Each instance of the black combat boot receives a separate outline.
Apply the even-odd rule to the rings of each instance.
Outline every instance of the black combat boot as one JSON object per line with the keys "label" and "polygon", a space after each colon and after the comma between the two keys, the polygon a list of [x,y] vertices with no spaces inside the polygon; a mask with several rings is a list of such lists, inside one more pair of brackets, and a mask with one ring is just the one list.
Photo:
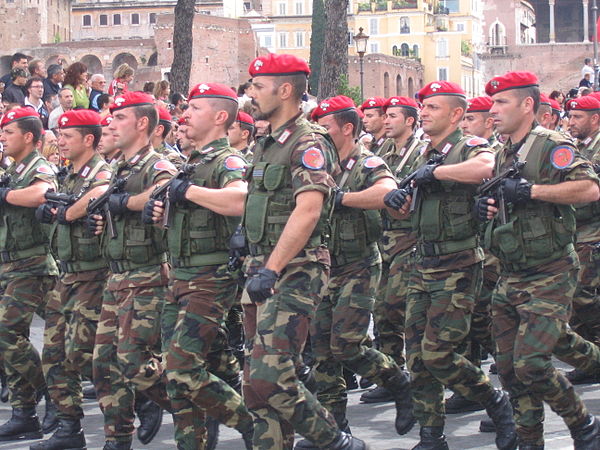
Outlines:
{"label": "black combat boot", "polygon": [[4,403],[8,402],[9,396],[9,390],[6,375],[3,369],[0,369],[0,382],[1,386],[0,393],[0,401]]}
{"label": "black combat boot", "polygon": [[30,446],[30,450],[86,450],[86,441],[83,430],[79,419],[59,419],[59,424],[57,429],[53,435],[48,439]]}
{"label": "black combat boot", "polygon": [[512,407],[510,403],[508,394],[500,390],[495,390],[493,397],[484,405],[487,413],[492,420],[496,428],[496,437],[495,441],[496,445],[499,450],[513,450],[517,448],[517,436]]}
{"label": "black combat boot", "polygon": [[574,442],[574,450],[596,450],[600,449],[600,422],[593,415],[589,414],[582,425],[570,427],[570,432]]}
{"label": "black combat boot", "polygon": [[93,385],[85,386],[82,390],[82,394],[84,399],[88,399],[93,400],[97,399],[97,396],[95,388]]}
{"label": "black combat boot", "polygon": [[544,450],[544,446],[542,443],[542,445],[531,443],[519,442],[518,449],[521,450]]}
{"label": "black combat boot", "polygon": [[452,393],[454,394],[445,401],[445,410],[446,414],[455,414],[467,412],[479,411],[484,409],[483,405],[478,402],[469,400],[457,393]]}
{"label": "black combat boot", "polygon": [[137,435],[138,439],[142,444],[146,445],[152,441],[161,427],[163,414],[163,409],[153,401],[136,391],[135,411],[140,421],[140,424],[137,430]]}
{"label": "black combat boot", "polygon": [[366,389],[372,386],[373,384],[373,383],[370,379],[362,377],[361,378],[359,382],[359,385],[361,389]]}
{"label": "black combat boot", "polygon": [[[341,431],[349,435],[352,434],[347,420],[344,412],[334,413],[333,415]],[[316,445],[311,441],[307,439],[302,439],[295,445],[294,450],[318,450],[320,447]]]}
{"label": "black combat boot", "polygon": [[479,431],[481,432],[488,433],[494,433],[496,432],[496,428],[492,420],[490,419],[484,419],[480,421]]}
{"label": "black combat boot", "polygon": [[302,363],[296,368],[296,371],[298,378],[304,385],[307,390],[313,394],[317,393],[317,384],[313,373],[310,367]]}
{"label": "black combat boot", "polygon": [[393,393],[396,409],[395,427],[398,434],[400,435],[404,435],[410,431],[416,422],[416,420],[413,414],[413,407],[412,398],[410,390],[410,381],[406,373],[402,371],[398,371],[398,373],[386,381],[385,386],[389,391]]}
{"label": "black combat boot", "polygon": [[585,372],[578,369],[573,370],[568,372],[564,375],[571,383],[573,385],[589,384],[596,383],[600,382],[600,378],[597,374],[590,372]]}
{"label": "black combat boot", "polygon": [[34,407],[27,408],[13,408],[11,418],[0,427],[0,441],[12,441],[24,439],[38,439],[43,438],[43,435],[37,414]]}
{"label": "black combat boot", "polygon": [[445,435],[443,433],[443,427],[421,427],[420,432],[420,442],[411,450],[449,450]]}
{"label": "black combat boot", "polygon": [[355,374],[351,371],[347,369],[344,366],[343,372],[343,376],[345,380],[346,384],[346,390],[348,391],[358,389],[358,383]]}
{"label": "black combat boot", "polygon": [[219,421],[211,416],[207,416],[206,419],[207,439],[206,450],[212,450],[216,449],[218,443],[219,435],[219,425],[220,425]]}
{"label": "black combat boot", "polygon": [[370,450],[363,440],[358,439],[347,433],[340,431],[340,433],[332,443],[325,447],[328,450]]}
{"label": "black combat boot", "polygon": [[364,403],[375,403],[390,402],[394,400],[393,393],[384,387],[377,386],[373,389],[369,391],[362,394],[359,400]]}
{"label": "black combat boot", "polygon": [[131,440],[127,441],[116,441],[110,440],[112,441],[106,441],[103,450],[131,450],[132,446],[132,442]]}
{"label": "black combat boot", "polygon": [[46,434],[50,433],[58,428],[59,420],[57,414],[58,411],[57,408],[53,403],[47,390],[44,394],[45,402],[45,412],[44,417],[42,423],[42,431]]}

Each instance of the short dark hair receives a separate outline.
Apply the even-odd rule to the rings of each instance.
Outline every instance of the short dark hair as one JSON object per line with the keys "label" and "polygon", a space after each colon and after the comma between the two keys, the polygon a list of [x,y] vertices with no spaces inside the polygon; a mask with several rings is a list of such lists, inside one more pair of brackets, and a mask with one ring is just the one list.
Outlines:
{"label": "short dark hair", "polygon": [[102,109],[102,108],[105,104],[109,104],[110,100],[110,95],[107,93],[103,93],[98,96],[97,103],[98,109]]}
{"label": "short dark hair", "polygon": [[332,114],[339,128],[348,123],[352,124],[353,128],[353,137],[357,137],[360,132],[362,125],[360,117],[355,109],[351,109]]}
{"label": "short dark hair", "polygon": [[22,53],[18,52],[13,54],[10,61],[11,63],[11,67],[16,62],[18,62],[23,59],[29,59],[26,57],[28,56]]}
{"label": "short dark hair", "polygon": [[164,140],[172,129],[172,122],[169,121],[169,122],[163,120],[159,120],[159,122],[157,126],[160,125],[164,126],[163,127],[163,131],[161,135]]}
{"label": "short dark hair", "polygon": [[214,111],[220,111],[222,110],[228,113],[228,118],[225,124],[225,130],[228,130],[230,126],[234,123],[237,117],[238,107],[238,103],[227,99],[216,98],[209,99],[209,103]]}
{"label": "short dark hair", "polygon": [[72,129],[76,130],[83,137],[90,134],[94,136],[93,145],[93,149],[95,150],[99,143],[102,136],[102,127],[77,127]]}
{"label": "short dark hair", "polygon": [[27,81],[24,87],[28,92],[33,82],[41,82],[43,86],[43,80],[41,77],[35,76],[34,77],[30,77]]}
{"label": "short dark hair", "polygon": [[141,105],[139,106],[133,106],[134,112],[137,120],[143,117],[148,117],[148,136],[151,136],[158,123],[158,113],[154,105]]}
{"label": "short dark hair", "polygon": [[62,66],[58,64],[51,64],[47,69],[47,74],[48,78],[50,78],[63,70]]}
{"label": "short dark hair", "polygon": [[36,69],[38,64],[42,62],[42,61],[38,59],[34,59],[29,62],[28,69],[31,75],[34,75]]}
{"label": "short dark hair", "polygon": [[534,102],[534,114],[537,114],[540,104],[540,91],[538,86],[532,86],[524,88],[518,88],[513,90],[518,98],[519,98],[521,102],[528,97],[532,98]]}
{"label": "short dark hair", "polygon": [[400,111],[403,115],[405,119],[410,118],[412,117],[414,120],[412,125],[412,129],[415,130],[418,125],[419,117],[418,112],[416,109],[412,108],[408,108],[400,107],[399,109]]}
{"label": "short dark hair", "polygon": [[185,97],[180,93],[179,92],[175,92],[171,94],[170,101],[171,104],[176,105],[181,101],[185,101]]}
{"label": "short dark hair", "polygon": [[149,81],[145,83],[142,90],[147,93],[152,94],[154,90],[155,84],[154,82],[150,81]]}
{"label": "short dark hair", "polygon": [[247,142],[248,144],[252,142],[254,140],[256,131],[256,127],[250,124],[243,122],[238,122],[240,126],[240,129],[244,131],[248,131],[248,135]]}
{"label": "short dark hair", "polygon": [[303,95],[306,91],[307,87],[307,78],[305,74],[294,74],[296,75],[275,76],[275,85],[276,89],[285,83],[290,83],[292,86],[294,99],[300,101]]}
{"label": "short dark hair", "polygon": [[28,117],[14,122],[23,134],[28,133],[32,133],[33,137],[33,144],[37,144],[40,140],[42,136],[43,126],[41,120],[37,117]]}
{"label": "short dark hair", "polygon": [[586,64],[586,65],[590,63],[591,63],[591,59],[589,58],[585,58],[584,60],[584,64]]}

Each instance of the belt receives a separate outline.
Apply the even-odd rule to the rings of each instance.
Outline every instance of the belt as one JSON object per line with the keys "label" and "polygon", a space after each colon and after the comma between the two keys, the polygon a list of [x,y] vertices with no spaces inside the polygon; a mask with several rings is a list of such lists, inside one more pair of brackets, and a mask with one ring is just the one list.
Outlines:
{"label": "belt", "polygon": [[417,251],[421,256],[428,257],[446,255],[469,249],[476,248],[479,244],[477,235],[472,237],[458,241],[451,241],[433,242],[429,241],[423,242],[418,242],[416,245]]}

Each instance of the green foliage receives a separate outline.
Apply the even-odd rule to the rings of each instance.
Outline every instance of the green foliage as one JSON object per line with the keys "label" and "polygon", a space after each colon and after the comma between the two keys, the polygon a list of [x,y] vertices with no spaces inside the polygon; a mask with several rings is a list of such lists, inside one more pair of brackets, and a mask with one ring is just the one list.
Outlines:
{"label": "green foliage", "polygon": [[53,39],[54,43],[60,43],[61,41],[61,37],[59,32],[58,32],[54,35]]}
{"label": "green foliage", "polygon": [[313,11],[312,16],[310,52],[310,58],[309,62],[311,70],[311,73],[309,77],[310,94],[317,96],[318,94],[320,71],[321,73],[321,60],[324,47],[326,23],[326,16],[324,4],[324,0],[313,0]]}
{"label": "green foliage", "polygon": [[466,40],[462,40],[461,43],[461,54],[464,56],[471,56],[472,54],[472,46],[471,42]]}
{"label": "green foliage", "polygon": [[371,3],[367,2],[365,3],[359,3],[358,6],[358,10],[359,12],[366,11],[371,12]]}
{"label": "green foliage", "polygon": [[352,99],[357,106],[360,106],[364,100],[361,97],[360,87],[354,86],[349,85],[348,75],[344,74],[340,76],[339,82],[338,95],[344,95]]}

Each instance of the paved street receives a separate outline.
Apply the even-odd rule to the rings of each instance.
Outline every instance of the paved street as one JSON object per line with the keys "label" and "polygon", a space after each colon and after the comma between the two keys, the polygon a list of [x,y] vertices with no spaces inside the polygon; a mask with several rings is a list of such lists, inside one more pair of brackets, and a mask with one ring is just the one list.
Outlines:
{"label": "paved street", "polygon": [[[401,437],[396,434],[393,424],[395,413],[392,403],[370,405],[360,404],[359,400],[362,390],[350,392],[348,414],[353,433],[368,442],[373,450],[388,450],[411,449],[418,441],[418,425],[407,436]],[[482,433],[478,431],[479,421],[486,416],[483,412],[448,416],[446,428],[450,449],[494,449],[494,434]],[[103,444],[102,423],[102,415],[95,401],[85,401],[85,418],[83,422],[89,449],[101,449]],[[564,424],[548,407],[546,413],[547,418],[545,427],[546,437],[546,449],[572,449],[572,441]],[[174,449],[172,418],[165,413],[163,424],[159,434],[151,444],[144,446],[135,440],[134,449],[151,449],[155,450]],[[577,391],[584,397],[589,410],[600,416],[600,390],[598,385],[577,386]],[[240,450],[244,448],[237,432],[222,426],[218,449],[227,450]],[[37,319],[32,334],[32,338],[36,345],[40,345],[43,331],[43,322]],[[28,449],[31,442],[5,443],[0,445],[0,449]],[[10,406],[0,403],[0,421],[4,422],[10,416]],[[43,402],[38,409],[39,414],[43,415]],[[489,369],[489,359],[485,365],[485,370]],[[497,384],[497,377],[492,375],[492,380]],[[568,368],[559,363],[559,367]]]}

